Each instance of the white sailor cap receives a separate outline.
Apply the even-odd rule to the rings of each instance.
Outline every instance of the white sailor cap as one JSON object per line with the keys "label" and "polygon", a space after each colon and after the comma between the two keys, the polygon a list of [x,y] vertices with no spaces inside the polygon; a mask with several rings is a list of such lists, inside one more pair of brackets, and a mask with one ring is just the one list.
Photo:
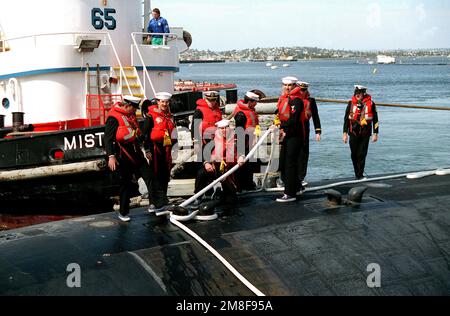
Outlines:
{"label": "white sailor cap", "polygon": [[356,92],[357,91],[367,91],[368,88],[364,86],[360,85],[356,85],[354,87]]}
{"label": "white sailor cap", "polygon": [[220,93],[217,91],[206,91],[205,93],[204,91],[204,96],[207,97],[216,97],[220,96]]}
{"label": "white sailor cap", "polygon": [[137,108],[139,107],[141,102],[141,98],[136,97],[134,96],[128,95],[123,97],[124,102],[129,104]]}
{"label": "white sailor cap", "polygon": [[156,99],[165,101],[166,100],[170,100],[172,98],[172,94],[165,92],[158,92],[160,93],[156,93],[155,97]]}
{"label": "white sailor cap", "polygon": [[303,88],[308,88],[310,85],[310,83],[301,81],[299,81],[298,80],[297,85]]}
{"label": "white sailor cap", "polygon": [[282,79],[282,83],[285,84],[294,84],[298,82],[299,80],[299,79],[295,77],[289,76],[290,77],[286,77]]}
{"label": "white sailor cap", "polygon": [[230,123],[230,120],[224,119],[222,120],[217,123],[216,122],[216,127],[220,128],[229,127]]}
{"label": "white sailor cap", "polygon": [[249,90],[246,94],[246,97],[254,101],[259,101],[260,99],[259,95],[250,91]]}

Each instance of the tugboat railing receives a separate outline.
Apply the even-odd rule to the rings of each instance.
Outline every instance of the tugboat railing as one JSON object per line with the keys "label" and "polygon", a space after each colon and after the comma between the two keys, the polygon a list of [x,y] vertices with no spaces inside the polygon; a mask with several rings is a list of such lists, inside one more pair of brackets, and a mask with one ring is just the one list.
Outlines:
{"label": "tugboat railing", "polygon": [[[123,80],[124,77],[127,88],[130,94],[132,94],[131,88],[126,76],[123,66],[121,62],[114,43],[112,39],[110,34],[106,32],[56,32],[54,33],[45,33],[37,34],[22,36],[11,38],[4,39],[1,41],[10,43],[13,41],[17,41],[27,39],[32,39],[34,43],[34,47],[37,48],[37,41],[39,37],[58,36],[67,35],[71,35],[74,37],[72,38],[73,42],[72,45],[76,45],[76,36],[85,35],[100,35],[104,36],[104,38],[108,40],[114,54],[116,61],[120,68],[120,86],[122,86]],[[107,44],[100,43],[100,45],[107,46]]]}
{"label": "tugboat railing", "polygon": [[146,83],[148,79],[148,81],[151,87],[153,94],[156,95],[156,91],[144,61],[143,57],[136,40],[136,35],[145,36],[152,36],[156,35],[159,36],[159,35],[163,36],[164,40],[164,41],[163,45],[167,45],[168,41],[173,40],[175,40],[179,37],[175,34],[171,33],[152,33],[136,32],[132,32],[131,35],[133,43],[131,50],[131,53],[132,63],[134,67],[134,62],[133,45],[135,48],[141,63],[143,67],[144,81],[143,83],[144,95],[147,100],[146,91]]}
{"label": "tugboat railing", "polygon": [[[42,33],[22,36],[10,38],[5,38],[4,41],[8,41],[8,42],[21,40],[26,39],[33,39],[34,43],[34,46],[37,47],[37,38],[42,37],[52,36],[69,35],[74,35],[73,40],[73,45],[75,45],[76,39],[75,35],[99,35],[108,36],[109,34],[105,32],[57,32],[53,33]],[[102,44],[105,45],[107,44]]]}

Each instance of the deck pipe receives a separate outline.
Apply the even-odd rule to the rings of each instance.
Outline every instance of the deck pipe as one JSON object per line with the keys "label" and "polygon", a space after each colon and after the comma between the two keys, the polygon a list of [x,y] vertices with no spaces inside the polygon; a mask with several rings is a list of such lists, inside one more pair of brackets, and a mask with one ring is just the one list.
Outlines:
{"label": "deck pipe", "polygon": [[19,132],[23,129],[24,123],[24,114],[26,113],[20,112],[14,112],[12,113],[13,119],[13,131],[15,132]]}

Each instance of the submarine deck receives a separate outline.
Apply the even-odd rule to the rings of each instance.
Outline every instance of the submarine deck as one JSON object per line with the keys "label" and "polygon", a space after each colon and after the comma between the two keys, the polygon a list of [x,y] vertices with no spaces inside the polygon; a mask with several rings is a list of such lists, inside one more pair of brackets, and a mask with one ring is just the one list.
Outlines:
{"label": "submarine deck", "polygon": [[[404,178],[365,184],[370,187],[359,207],[346,205],[330,206],[322,192],[306,193],[297,203],[282,205],[275,203],[276,193],[260,193],[240,197],[239,208],[232,213],[213,222],[191,222],[186,225],[207,241],[254,285],[266,295],[274,296],[297,295],[450,295],[450,176],[433,176],[412,181]],[[158,218],[141,208],[132,211],[132,222],[128,224],[119,222],[114,213],[110,213],[56,222],[0,233],[0,295],[183,295],[251,296],[251,292],[241,283],[211,254],[192,238],[163,218]],[[66,269],[73,262],[81,267],[81,288],[69,288],[65,282],[70,274]],[[370,272],[366,269],[372,262],[381,266],[381,288],[369,288],[366,282]],[[353,185],[346,185],[336,189],[345,195]]]}

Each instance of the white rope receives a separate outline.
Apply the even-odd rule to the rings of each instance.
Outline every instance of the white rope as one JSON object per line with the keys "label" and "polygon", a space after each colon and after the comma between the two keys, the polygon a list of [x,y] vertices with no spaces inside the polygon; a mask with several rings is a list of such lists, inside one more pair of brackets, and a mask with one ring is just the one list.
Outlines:
{"label": "white rope", "polygon": [[[235,166],[228,171],[202,190],[184,202],[179,206],[184,207],[185,207],[189,205],[193,202],[211,189],[216,185],[224,180],[238,170],[240,167],[237,163]],[[263,135],[258,142],[249,153],[245,158],[245,162],[248,162],[254,155],[258,149],[262,144],[265,140],[273,131],[273,130],[268,129]]]}
{"label": "white rope", "polygon": [[[326,185],[308,188],[304,192],[312,192],[329,189],[345,185],[354,184],[358,184],[385,180],[401,178],[407,177],[409,179],[418,179],[427,176],[437,175],[441,174],[440,170],[446,170],[444,169],[440,169],[433,171],[425,171],[405,173],[395,175],[385,176],[367,179],[359,180],[342,181],[342,182],[333,183]],[[284,188],[272,188],[264,190],[267,192],[279,192],[284,191]]]}
{"label": "white rope", "polygon": [[[209,251],[234,275],[250,290],[257,296],[266,296],[252,284],[241,274],[224,258],[212,247],[198,235],[183,224],[177,219],[181,219],[181,217],[178,217],[173,214],[170,214],[170,222],[175,225],[181,229],[196,240]],[[187,206],[212,188],[219,183],[238,170],[240,166],[236,165],[212,183],[189,199],[180,205],[180,207],[185,207]],[[262,144],[264,140],[274,131],[269,129],[263,135],[257,143],[245,158],[245,162],[247,162],[253,157],[257,150]],[[192,213],[186,218],[193,219],[197,215],[198,211]],[[182,217],[183,221],[186,219]]]}
{"label": "white rope", "polygon": [[175,225],[184,231],[191,236],[196,240],[215,256],[215,257],[219,259],[224,266],[232,273],[249,289],[257,296],[266,296],[252,284],[241,274],[225,259],[213,248],[198,235],[183,224],[171,217],[170,219],[171,223]]}

